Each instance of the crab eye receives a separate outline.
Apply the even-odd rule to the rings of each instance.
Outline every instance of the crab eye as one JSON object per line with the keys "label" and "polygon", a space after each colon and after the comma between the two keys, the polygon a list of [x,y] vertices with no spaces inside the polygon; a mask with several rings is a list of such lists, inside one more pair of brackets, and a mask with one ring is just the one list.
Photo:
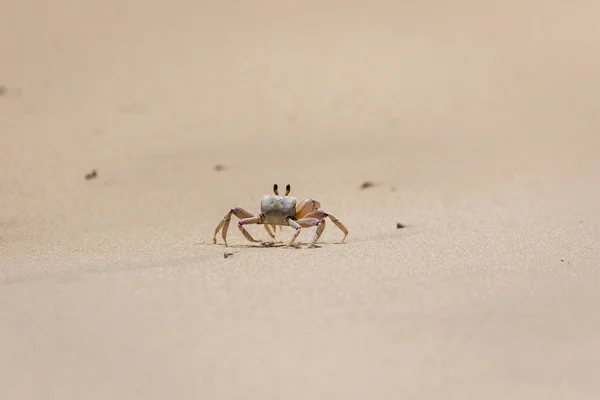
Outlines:
{"label": "crab eye", "polygon": [[276,184],[274,184],[273,189],[274,192],[277,196],[278,194],[278,185]]}
{"label": "crab eye", "polygon": [[290,193],[291,189],[291,188],[290,184],[287,184],[286,189],[286,194],[285,194],[286,196]]}

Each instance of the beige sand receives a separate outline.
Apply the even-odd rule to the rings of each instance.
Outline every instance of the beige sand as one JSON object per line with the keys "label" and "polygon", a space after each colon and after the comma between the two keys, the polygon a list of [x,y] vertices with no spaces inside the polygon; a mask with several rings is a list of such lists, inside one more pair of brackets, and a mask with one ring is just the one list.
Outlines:
{"label": "beige sand", "polygon": [[[242,2],[107,0],[5,1],[1,1],[0,46],[0,189],[0,399],[597,399],[600,394],[600,47],[599,2],[544,0],[504,1]],[[346,243],[340,246],[341,232],[329,223],[316,249],[268,247],[247,243],[233,223],[229,236],[230,248],[212,244],[212,231],[230,206],[242,206],[256,213],[261,197],[275,184],[292,184],[292,195],[315,197],[351,230]],[[261,241],[269,238],[261,226],[248,228]],[[377,185],[361,191],[360,184],[368,179]],[[288,240],[292,231],[287,227],[277,236]],[[304,231],[298,241],[306,244],[312,232]],[[99,173],[95,179],[83,179],[93,168]]]}

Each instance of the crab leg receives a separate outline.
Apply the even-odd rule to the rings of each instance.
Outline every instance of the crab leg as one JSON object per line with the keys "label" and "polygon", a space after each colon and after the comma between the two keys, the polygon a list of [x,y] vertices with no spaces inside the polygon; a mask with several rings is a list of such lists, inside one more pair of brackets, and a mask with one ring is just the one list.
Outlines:
{"label": "crab leg", "polygon": [[343,243],[346,238],[347,234],[348,236],[348,231],[346,227],[335,217],[331,214],[327,212],[321,210],[317,210],[309,213],[302,219],[313,218],[315,218],[320,220],[329,217],[334,224],[344,233],[344,237],[341,242]]}
{"label": "crab leg", "polygon": [[308,247],[313,247],[314,245],[320,237],[324,230],[326,225],[326,219],[319,219],[310,217],[306,217],[296,221],[303,227],[308,227],[315,226],[317,227],[310,242],[309,241]]}
{"label": "crab leg", "polygon": [[[215,229],[213,239],[213,243],[216,244],[216,237],[219,231],[222,227],[222,237],[226,246],[228,246],[227,243],[226,238],[232,214],[241,219],[246,219],[255,217],[251,213],[244,209],[239,207],[234,207],[228,211]],[[250,236],[249,240],[254,241],[246,230],[241,227],[240,228],[246,237],[247,238]]]}
{"label": "crab leg", "polygon": [[317,226],[315,233],[309,245],[311,248],[318,239],[323,231],[325,226],[325,220],[320,220],[316,218],[302,218],[296,221],[289,219],[288,222],[289,224],[295,231],[291,239],[286,246],[287,247],[291,246],[298,236],[300,234],[301,228],[306,228],[314,226]]}
{"label": "crab leg", "polygon": [[222,227],[222,237],[226,247],[227,243],[226,238],[229,226],[230,221],[232,214],[241,219],[244,218],[248,218],[253,216],[251,213],[244,209],[239,207],[234,207],[227,212],[216,228],[214,234],[213,239],[213,243],[216,244],[216,237],[219,231]]}
{"label": "crab leg", "polygon": [[301,229],[301,225],[297,222],[291,219],[288,219],[289,226],[293,228],[295,231],[292,237],[285,247],[287,247],[291,246],[300,233]]}
{"label": "crab leg", "polygon": [[[269,226],[270,225],[264,224],[265,229],[271,238],[278,242],[280,241],[275,237],[275,234],[271,230]],[[276,225],[272,225],[274,231],[276,231]]]}
{"label": "crab leg", "polygon": [[252,216],[247,218],[241,219],[238,223],[238,227],[247,240],[253,242],[257,242],[243,226],[244,225],[253,224],[257,224],[261,221],[261,217]]}
{"label": "crab leg", "polygon": [[[257,240],[254,240],[250,234],[246,230],[242,225],[255,224],[262,224],[262,218],[253,216],[248,218],[240,220],[238,224],[238,227],[240,230],[249,241],[257,242]],[[269,226],[263,223],[265,229],[271,238],[278,242],[279,242],[275,235],[271,230]]]}

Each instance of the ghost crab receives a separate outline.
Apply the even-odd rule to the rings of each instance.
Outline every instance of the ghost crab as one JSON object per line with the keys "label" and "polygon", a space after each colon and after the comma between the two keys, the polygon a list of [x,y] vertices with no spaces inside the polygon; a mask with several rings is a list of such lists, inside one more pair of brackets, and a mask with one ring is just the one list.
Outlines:
{"label": "ghost crab", "polygon": [[278,185],[274,184],[273,189],[274,195],[267,194],[263,196],[259,215],[255,216],[243,208],[235,207],[229,210],[216,228],[213,237],[213,244],[217,242],[216,236],[221,229],[224,242],[227,247],[226,237],[232,214],[239,218],[238,227],[248,241],[257,242],[244,227],[244,225],[255,224],[262,224],[271,238],[278,241],[270,227],[275,231],[277,226],[290,226],[295,230],[291,238],[285,247],[291,246],[300,233],[301,229],[316,226],[316,229],[308,246],[312,248],[325,229],[325,218],[329,217],[332,222],[344,233],[343,243],[348,233],[346,227],[335,217],[330,213],[320,210],[321,204],[313,199],[307,198],[300,201],[295,197],[288,196],[291,190],[291,186],[287,184],[285,195],[281,196],[278,192]]}

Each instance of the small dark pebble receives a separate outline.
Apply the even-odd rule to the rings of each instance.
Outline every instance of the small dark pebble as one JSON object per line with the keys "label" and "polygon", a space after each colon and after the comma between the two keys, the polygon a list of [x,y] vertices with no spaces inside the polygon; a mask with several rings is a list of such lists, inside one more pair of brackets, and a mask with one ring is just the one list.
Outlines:
{"label": "small dark pebble", "polygon": [[88,180],[92,179],[97,177],[97,171],[94,169],[89,173],[85,175],[85,179]]}
{"label": "small dark pebble", "polygon": [[224,257],[225,259],[231,256],[233,256],[233,253],[224,253]]}
{"label": "small dark pebble", "polygon": [[566,260],[562,259],[559,261],[563,262]]}
{"label": "small dark pebble", "polygon": [[225,169],[226,168],[222,165],[218,164],[214,166],[214,170],[217,171],[221,171]]}
{"label": "small dark pebble", "polygon": [[404,227],[406,226],[401,223],[397,223],[396,226],[397,229],[399,229],[406,228]]}
{"label": "small dark pebble", "polygon": [[361,184],[360,188],[364,190],[365,189],[369,188],[375,185],[373,182],[369,181],[366,181]]}

